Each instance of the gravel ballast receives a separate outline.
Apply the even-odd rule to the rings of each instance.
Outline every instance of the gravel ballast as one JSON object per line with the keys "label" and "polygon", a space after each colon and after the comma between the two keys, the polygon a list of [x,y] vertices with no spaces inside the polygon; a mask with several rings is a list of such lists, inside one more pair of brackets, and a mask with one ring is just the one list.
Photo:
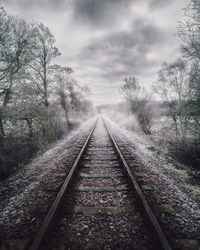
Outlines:
{"label": "gravel ballast", "polygon": [[[156,249],[154,245],[156,241],[141,217],[141,207],[139,206],[130,211],[130,207],[135,206],[136,202],[133,192],[128,191],[108,192],[78,192],[74,190],[75,186],[101,187],[125,185],[123,177],[103,178],[81,178],[77,176],[70,187],[70,191],[66,194],[67,206],[62,207],[66,212],[64,217],[58,216],[59,223],[55,225],[54,233],[50,233],[49,237],[59,238],[59,234],[63,235],[60,241],[46,242],[46,249],[83,249]],[[195,250],[200,249],[200,199],[197,191],[192,189],[192,181],[188,176],[187,167],[181,168],[162,154],[153,149],[154,145],[142,135],[138,135],[118,127],[116,123],[106,118],[107,124],[117,142],[135,177],[144,193],[146,198],[157,217],[166,235],[174,249],[188,249]],[[91,119],[81,125],[78,129],[56,144],[45,153],[34,160],[8,179],[0,182],[0,215],[1,239],[0,249],[6,250],[19,249],[24,249],[28,242],[32,239],[38,230],[55,198],[60,186],[63,182],[73,163],[95,119]],[[104,175],[109,174],[124,174],[117,162],[102,128],[100,128],[90,143],[89,153],[79,167],[82,174]],[[99,154],[92,158],[92,152],[100,149]],[[124,208],[124,212],[113,207]],[[90,206],[95,210],[86,210]],[[153,245],[147,245],[153,240]],[[111,162],[106,159],[113,158]],[[108,150],[105,155],[103,150]],[[103,157],[102,162],[98,157]],[[74,208],[72,213],[69,209]]]}

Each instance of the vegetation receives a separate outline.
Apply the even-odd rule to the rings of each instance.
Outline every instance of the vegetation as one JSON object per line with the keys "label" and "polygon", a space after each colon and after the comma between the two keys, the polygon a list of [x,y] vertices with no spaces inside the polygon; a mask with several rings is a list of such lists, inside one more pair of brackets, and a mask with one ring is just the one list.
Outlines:
{"label": "vegetation", "polygon": [[150,104],[150,100],[151,98],[146,92],[139,84],[138,80],[133,76],[129,76],[124,79],[124,82],[121,87],[121,90],[126,99],[127,104],[129,112],[134,115],[135,115],[143,132],[147,134],[151,134],[151,129],[153,117],[153,113]]}
{"label": "vegetation", "polygon": [[[67,66],[53,64],[54,59],[62,54],[55,44],[55,39],[48,28],[40,23],[28,23],[21,19],[7,14],[4,9],[0,7],[0,178],[5,176],[20,164],[27,163],[34,154],[40,149],[44,149],[51,143],[58,139],[73,126],[73,117],[80,117],[89,113],[92,105],[88,99],[90,92],[87,87],[81,87],[73,77],[73,69]],[[125,113],[132,118],[131,122],[137,124],[136,128],[148,135],[154,136],[153,125],[157,116],[166,117],[170,123],[165,140],[170,154],[181,161],[199,168],[200,156],[200,5],[198,0],[192,0],[184,11],[185,15],[184,21],[180,22],[177,33],[183,44],[181,48],[183,56],[171,63],[164,62],[158,73],[158,79],[154,86],[152,95],[142,88],[136,76],[126,76],[120,89],[124,97],[124,103],[109,108],[116,113]],[[154,93],[159,97],[160,102],[151,100]],[[103,107],[99,107],[100,113]],[[155,115],[155,110],[159,111]]]}
{"label": "vegetation", "polygon": [[[171,126],[167,132],[167,138],[165,138],[165,144],[167,140],[168,147],[168,151],[173,157],[193,166],[199,168],[200,156],[200,4],[198,0],[191,0],[191,2],[184,11],[185,15],[184,21],[180,22],[177,33],[183,43],[181,48],[182,52],[182,57],[171,63],[164,62],[158,74],[158,79],[153,88],[153,92],[157,94],[162,101],[158,104],[156,108],[162,116],[166,116],[170,122]],[[154,115],[152,109],[153,104],[150,97],[147,95],[145,90],[141,88],[137,79],[133,75],[125,78],[124,82],[121,87],[121,90],[125,98],[128,114],[134,115],[136,117],[142,131],[146,134],[151,134],[151,130],[154,119]],[[166,112],[163,113],[163,107]]]}
{"label": "vegetation", "polygon": [[48,28],[40,23],[27,23],[22,19],[7,14],[3,8],[0,9],[0,177],[5,177],[15,168],[21,164],[28,162],[35,152],[41,149],[45,149],[49,143],[54,142],[73,126],[71,119],[76,115],[87,114],[92,104],[87,100],[88,94],[88,89],[79,86],[77,82],[73,79],[73,69],[57,65],[53,65],[53,60],[61,54],[55,44],[55,39]]}

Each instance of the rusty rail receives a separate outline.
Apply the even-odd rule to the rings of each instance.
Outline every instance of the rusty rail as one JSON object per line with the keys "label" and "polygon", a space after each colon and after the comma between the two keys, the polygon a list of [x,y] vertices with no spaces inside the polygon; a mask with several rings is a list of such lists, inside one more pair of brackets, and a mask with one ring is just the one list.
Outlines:
{"label": "rusty rail", "polygon": [[[95,128],[97,123],[98,119],[97,119],[94,124],[81,149],[72,167],[61,188],[57,195],[55,200],[50,209],[44,220],[44,221],[39,230],[30,248],[30,250],[37,250],[39,247],[50,225],[58,207],[67,188],[80,161],[87,147],[88,143]],[[128,165],[116,141],[111,133],[104,120],[105,119],[102,119],[105,127],[113,144],[116,151],[129,178],[130,179],[137,194],[152,225],[157,235],[164,250],[170,250],[172,249],[159,224],[154,214],[144,196],[142,191],[139,186]]]}
{"label": "rusty rail", "polygon": [[98,117],[94,124],[82,147],[72,167],[63,184],[60,190],[57,195],[55,200],[50,209],[44,220],[43,224],[41,225],[40,229],[36,235],[36,236],[30,248],[30,250],[37,250],[39,247],[41,243],[41,242],[45,235],[48,229],[49,225],[50,225],[58,207],[67,188],[68,187],[73,175],[82,156],[87,146],[93,132],[96,126],[98,119]]}
{"label": "rusty rail", "polygon": [[102,117],[104,125],[109,135],[118,154],[125,170],[126,170],[126,172],[133,185],[134,189],[136,192],[139,198],[150,221],[152,226],[156,233],[164,250],[170,250],[172,249],[169,243],[160,226],[157,219],[147,201],[135,178],[132,173],[121,151],[117,143],[106,124],[103,118]]}

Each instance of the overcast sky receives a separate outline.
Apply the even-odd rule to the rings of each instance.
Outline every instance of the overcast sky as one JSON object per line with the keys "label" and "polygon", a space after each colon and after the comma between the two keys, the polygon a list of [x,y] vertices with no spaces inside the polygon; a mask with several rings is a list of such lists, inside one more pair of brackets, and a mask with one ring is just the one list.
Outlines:
{"label": "overcast sky", "polygon": [[105,103],[116,103],[121,100],[121,95],[119,92],[119,87],[125,76],[134,74],[139,80],[142,85],[148,87],[156,80],[158,71],[163,61],[171,62],[180,55],[180,41],[176,35],[176,30],[178,23],[182,18],[183,13],[182,9],[187,6],[188,0],[0,0],[1,5],[3,5],[8,13],[17,15],[22,17],[29,21],[35,20],[43,23],[50,28],[51,32],[55,35],[57,46],[63,54],[56,59],[56,63],[72,67],[74,69],[76,78],[81,85],[86,85],[91,88],[93,95],[93,99],[96,104]]}

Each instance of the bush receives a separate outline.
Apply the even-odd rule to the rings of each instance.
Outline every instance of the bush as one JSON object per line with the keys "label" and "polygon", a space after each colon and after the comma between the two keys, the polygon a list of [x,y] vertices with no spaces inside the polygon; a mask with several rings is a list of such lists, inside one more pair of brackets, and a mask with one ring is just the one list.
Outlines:
{"label": "bush", "polygon": [[173,158],[177,158],[179,161],[183,163],[191,166],[195,168],[200,169],[200,140],[192,138],[184,138],[186,137],[178,139],[169,145],[169,151]]}
{"label": "bush", "polygon": [[26,137],[14,137],[16,138],[10,137],[5,140],[5,148],[4,146],[5,154],[5,158],[6,164],[10,172],[11,172],[13,168],[17,168],[19,166],[23,164],[27,164],[36,152],[37,152],[38,148],[35,141],[34,140],[30,140]]}

